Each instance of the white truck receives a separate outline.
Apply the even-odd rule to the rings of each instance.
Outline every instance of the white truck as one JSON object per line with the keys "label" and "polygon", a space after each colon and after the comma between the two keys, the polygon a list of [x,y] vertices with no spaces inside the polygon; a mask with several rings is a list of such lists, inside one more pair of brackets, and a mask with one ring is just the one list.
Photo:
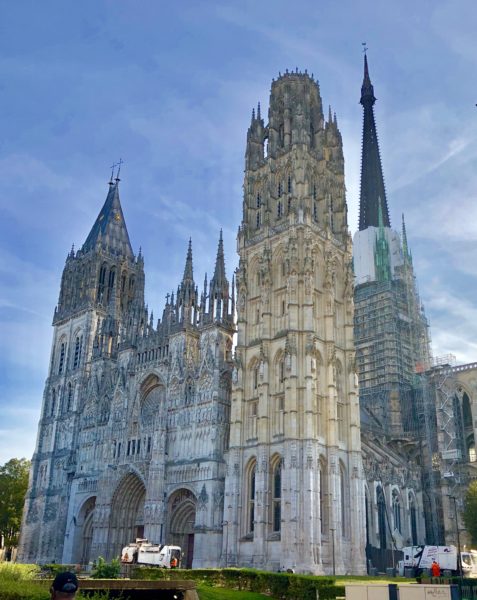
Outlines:
{"label": "white truck", "polygon": [[121,554],[121,562],[124,564],[139,564],[153,566],[157,566],[165,568],[179,568],[181,564],[182,554],[181,547],[172,545],[154,544],[143,538],[137,538],[135,542],[128,545],[123,548]]}
{"label": "white truck", "polygon": [[[436,546],[421,545],[417,546],[402,547],[403,556],[403,560],[399,561],[397,567],[399,575],[414,577],[430,570],[434,559],[438,563],[442,572],[449,571],[453,574],[458,574],[457,550],[455,546]],[[473,553],[461,552],[462,570],[464,576],[477,576],[477,562]]]}

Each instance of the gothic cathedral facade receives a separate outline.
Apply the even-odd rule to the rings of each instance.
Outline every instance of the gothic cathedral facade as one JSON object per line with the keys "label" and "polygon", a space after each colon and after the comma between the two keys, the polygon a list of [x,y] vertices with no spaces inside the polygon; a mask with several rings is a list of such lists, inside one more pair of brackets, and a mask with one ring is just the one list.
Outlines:
{"label": "gothic cathedral facade", "polygon": [[157,322],[144,304],[144,257],[133,254],[119,198],[119,179],[112,180],[105,203],[82,248],[68,253],[55,314],[52,350],[23,521],[18,559],[27,562],[86,563],[99,556],[111,558],[136,537],[146,537],[155,543],[179,543],[184,550],[186,567],[249,566],[273,570],[287,568],[310,573],[361,573],[365,571],[365,510],[359,410],[353,339],[353,277],[351,243],[347,222],[342,143],[335,116],[324,117],[318,83],[306,73],[288,72],[272,83],[268,124],[262,119],[259,107],[248,130],[242,223],[238,233],[239,267],[231,286],[226,277],[223,243],[220,235],[213,276],[200,293],[194,281],[190,241],[182,282],[168,298],[161,317]]}

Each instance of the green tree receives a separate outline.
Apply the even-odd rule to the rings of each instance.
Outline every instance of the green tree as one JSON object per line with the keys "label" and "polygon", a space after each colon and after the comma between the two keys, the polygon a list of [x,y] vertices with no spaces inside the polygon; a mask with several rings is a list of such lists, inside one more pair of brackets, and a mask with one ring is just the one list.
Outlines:
{"label": "green tree", "polygon": [[30,465],[30,461],[23,458],[19,459],[13,458],[0,467],[0,535],[3,536],[6,547],[12,547],[17,545],[20,529],[24,502],[27,489]]}
{"label": "green tree", "polygon": [[470,484],[467,490],[464,502],[463,520],[467,530],[471,537],[474,544],[477,544],[477,480],[473,480]]}

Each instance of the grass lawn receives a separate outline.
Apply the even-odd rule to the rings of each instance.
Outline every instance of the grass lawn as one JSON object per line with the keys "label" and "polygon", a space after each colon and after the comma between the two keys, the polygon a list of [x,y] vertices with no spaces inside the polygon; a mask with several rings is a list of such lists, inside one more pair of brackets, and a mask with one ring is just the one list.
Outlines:
{"label": "grass lawn", "polygon": [[245,591],[231,590],[223,588],[206,586],[199,583],[197,588],[200,600],[270,600],[270,597],[258,593]]}

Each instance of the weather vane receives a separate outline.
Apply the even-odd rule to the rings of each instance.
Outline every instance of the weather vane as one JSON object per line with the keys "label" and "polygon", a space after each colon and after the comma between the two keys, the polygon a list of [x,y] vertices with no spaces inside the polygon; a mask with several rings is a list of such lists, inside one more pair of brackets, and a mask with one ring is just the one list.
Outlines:
{"label": "weather vane", "polygon": [[364,53],[366,53],[368,49],[366,42],[362,42],[363,52]]}

